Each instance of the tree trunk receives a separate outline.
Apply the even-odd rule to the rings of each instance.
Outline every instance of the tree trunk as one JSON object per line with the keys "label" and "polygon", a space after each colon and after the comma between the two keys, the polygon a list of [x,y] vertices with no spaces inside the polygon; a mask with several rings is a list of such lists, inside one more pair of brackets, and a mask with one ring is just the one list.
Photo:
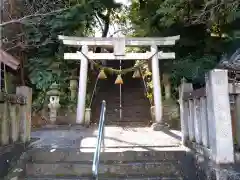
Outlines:
{"label": "tree trunk", "polygon": [[104,26],[102,34],[102,37],[107,37],[107,35],[109,30],[110,22],[110,18],[111,10],[108,10],[107,14],[104,19],[105,23],[104,21]]}

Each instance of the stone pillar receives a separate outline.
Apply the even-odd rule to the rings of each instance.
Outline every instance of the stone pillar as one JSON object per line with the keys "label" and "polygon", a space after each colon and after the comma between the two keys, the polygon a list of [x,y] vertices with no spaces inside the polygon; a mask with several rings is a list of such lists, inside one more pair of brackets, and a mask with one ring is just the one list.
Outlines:
{"label": "stone pillar", "polygon": [[7,102],[2,103],[0,104],[1,112],[0,111],[1,115],[0,114],[1,118],[0,116],[1,123],[1,145],[7,145],[9,142],[9,123],[8,119],[9,121],[8,114],[8,106]]}
{"label": "stone pillar", "polygon": [[208,132],[208,127],[207,112],[207,106],[206,97],[201,97],[200,100],[200,117],[201,125],[202,129],[201,127],[202,133],[201,132],[202,136],[202,140],[203,146],[208,147],[209,147],[209,144],[208,139],[209,141]]}
{"label": "stone pillar", "polygon": [[189,140],[189,126],[188,122],[189,114],[190,108],[189,110],[189,105],[188,101],[184,101],[184,103],[183,101],[181,106],[180,104],[180,116],[181,124],[182,140],[182,144],[185,145],[186,145],[187,140]]}
{"label": "stone pillar", "polygon": [[195,141],[195,133],[194,128],[195,130],[194,117],[194,101],[192,100],[188,100],[189,105],[189,109],[188,122],[189,139],[191,141]]}
{"label": "stone pillar", "polygon": [[208,105],[209,111],[212,111],[208,117],[209,126],[210,143],[210,147],[212,155],[213,160],[218,164],[225,163],[233,163],[234,161],[233,139],[232,134],[232,127],[230,109],[229,95],[228,86],[228,74],[227,70],[214,69],[208,73],[206,80],[206,93],[208,101]]}
{"label": "stone pillar", "polygon": [[70,93],[71,101],[75,101],[75,100],[77,96],[77,86],[78,84],[77,79],[76,79],[72,77],[71,76],[70,83],[70,88],[69,86],[70,91],[71,95]]}
{"label": "stone pillar", "polygon": [[49,109],[49,117],[51,124],[55,124],[57,119],[57,111],[60,107],[59,100],[59,96],[50,96],[49,101],[50,101],[48,105]]}
{"label": "stone pillar", "polygon": [[213,135],[212,131],[213,123],[212,125],[213,121],[212,122],[211,118],[213,115],[213,106],[212,97],[211,84],[210,79],[208,74],[207,73],[205,77],[206,87],[206,95],[207,111],[207,125],[209,134],[208,135],[209,148],[211,149],[212,143],[213,145],[212,139],[213,141]]}
{"label": "stone pillar", "polygon": [[165,73],[163,75],[162,83],[163,81],[165,96],[165,100],[167,100],[171,99],[171,85],[170,78],[169,74]]}
{"label": "stone pillar", "polygon": [[47,95],[49,95],[49,102],[48,106],[49,110],[49,117],[51,124],[55,124],[57,119],[57,112],[60,107],[59,100],[60,100],[59,98],[60,92],[58,90],[59,87],[58,84],[55,83],[51,85],[50,89],[51,90],[47,92]]}
{"label": "stone pillar", "polygon": [[11,138],[12,142],[14,142],[18,140],[19,134],[19,119],[18,119],[19,117],[17,113],[17,109],[18,105],[16,104],[11,104],[10,107],[10,115],[11,131]]}
{"label": "stone pillar", "polygon": [[26,103],[25,105],[21,105],[20,110],[20,137],[23,142],[27,142],[30,141],[31,135],[31,120],[32,102],[32,89],[26,86],[18,86],[16,90],[16,94],[19,95],[24,96],[26,99]]}
{"label": "stone pillar", "polygon": [[186,92],[190,92],[194,89],[193,88],[191,83],[186,83],[184,78],[183,80],[182,78],[181,83],[181,84],[179,88],[179,95],[180,113],[181,126],[182,138],[182,144],[184,145],[186,144],[186,140],[189,139],[188,119],[189,113],[189,106],[188,101],[184,101],[183,98],[184,93]]}
{"label": "stone pillar", "polygon": [[155,113],[155,121],[153,125],[153,129],[156,130],[162,130],[160,129],[164,128],[164,123],[162,117],[162,101],[161,86],[160,81],[159,64],[158,53],[155,53],[159,50],[158,49],[156,45],[152,45],[154,46],[151,46],[151,52],[156,54],[152,57],[152,75],[153,87],[154,103],[155,109],[154,107]]}
{"label": "stone pillar", "polygon": [[195,133],[195,137],[196,143],[201,144],[202,142],[202,130],[201,126],[200,113],[200,99],[194,99],[194,125],[195,125],[194,129]]}
{"label": "stone pillar", "polygon": [[240,96],[239,93],[236,97],[236,105],[235,103],[236,107],[235,105],[236,117],[236,128],[235,126],[236,132],[236,138],[238,147],[240,147],[240,130],[239,132],[240,126]]}
{"label": "stone pillar", "polygon": [[[80,64],[80,73],[79,82],[78,95],[77,112],[76,123],[79,124],[84,124],[85,108],[86,95],[87,83],[88,64],[88,62],[87,58],[83,57],[82,58]],[[88,46],[82,46],[82,52],[85,54],[89,53],[88,52]]]}

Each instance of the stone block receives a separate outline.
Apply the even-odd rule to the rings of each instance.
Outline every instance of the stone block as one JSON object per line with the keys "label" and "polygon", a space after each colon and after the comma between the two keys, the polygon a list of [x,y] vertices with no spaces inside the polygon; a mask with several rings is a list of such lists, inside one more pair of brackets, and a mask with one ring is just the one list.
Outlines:
{"label": "stone block", "polygon": [[188,100],[189,106],[188,122],[189,139],[191,141],[195,141],[195,134],[194,127],[195,129],[194,118],[194,104],[193,100]]}
{"label": "stone block", "polygon": [[31,135],[31,120],[32,102],[32,89],[26,86],[19,86],[18,88],[17,86],[16,94],[19,95],[24,96],[26,99],[26,105],[22,105],[20,108],[20,137],[23,142],[27,142],[30,141]]}
{"label": "stone block", "polygon": [[207,98],[204,97],[200,98],[200,120],[202,128],[201,127],[202,133],[201,132],[202,138],[202,142],[203,146],[208,147],[209,147],[209,138],[208,133],[209,135],[208,126],[207,111],[207,104],[206,99]]}
{"label": "stone block", "polygon": [[195,126],[194,128],[195,136],[196,143],[201,144],[202,142],[202,129],[201,125],[200,112],[200,99],[194,99],[194,120],[193,118]]}
{"label": "stone block", "polygon": [[229,94],[228,85],[228,74],[227,70],[214,69],[207,74],[206,81],[206,93],[208,101],[208,118],[209,126],[210,148],[212,153],[212,157],[214,161],[218,164],[227,163],[233,163],[234,161],[233,139],[232,132],[232,124],[230,110]]}
{"label": "stone block", "polygon": [[1,116],[1,144],[3,145],[7,145],[9,142],[10,135],[9,132],[9,124],[10,126],[9,117],[9,110],[8,105],[6,102],[2,104],[0,104],[2,112],[0,118]]}

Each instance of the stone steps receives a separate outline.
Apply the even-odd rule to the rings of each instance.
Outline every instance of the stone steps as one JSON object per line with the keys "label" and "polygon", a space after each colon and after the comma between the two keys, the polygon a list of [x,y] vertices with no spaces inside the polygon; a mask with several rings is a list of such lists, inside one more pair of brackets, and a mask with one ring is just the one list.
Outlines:
{"label": "stone steps", "polygon": [[[52,176],[30,176],[24,179],[27,180],[91,180],[95,179],[93,177],[75,176],[58,176],[60,177]],[[130,180],[183,180],[183,178],[179,177],[172,177],[174,176],[168,177],[150,176],[146,176],[147,175],[143,176],[128,176],[127,179]],[[126,180],[126,177],[120,177],[122,176],[116,177],[117,176],[112,177],[101,175],[98,178],[98,180]]]}
{"label": "stone steps", "polygon": [[123,121],[119,121],[115,120],[117,121],[106,121],[106,125],[110,125],[109,126],[114,124],[114,125],[118,124],[117,125],[124,128],[133,127],[150,127],[151,123],[151,122],[148,121],[150,120],[146,120],[143,122],[142,120],[138,122],[136,121],[128,121],[130,120]]}
{"label": "stone steps", "polygon": [[[122,104],[129,104],[134,106],[135,105],[139,105],[139,102],[147,102],[149,105],[148,101],[146,101],[147,99],[145,97],[141,98],[138,96],[137,97],[135,93],[134,95],[127,97],[122,96]],[[105,98],[103,95],[101,95],[101,99],[106,101],[109,106],[110,102],[112,103],[116,103],[119,104],[120,100],[120,98],[119,97],[115,97],[110,94],[108,94],[108,96],[107,94]],[[138,98],[133,98],[136,97]]]}
{"label": "stone steps", "polygon": [[[144,94],[144,90],[140,79],[133,79],[124,77],[124,83],[122,86],[122,121],[129,122],[137,122],[138,125],[140,121],[145,125],[149,123],[151,119],[150,110],[150,105],[147,99]],[[120,100],[119,93],[119,86],[114,84],[115,79],[110,79],[107,81],[101,81],[99,85],[99,90],[93,104],[92,119],[93,123],[98,122],[99,118],[101,101],[105,100],[107,104],[106,115],[106,124],[118,124],[119,120],[119,104]]]}
{"label": "stone steps", "polygon": [[[171,180],[202,180],[193,175],[188,175],[195,171],[194,161],[188,149],[179,145],[180,141],[173,137],[173,134],[178,132],[172,131],[167,133],[154,131],[150,128],[125,128],[110,126],[105,126],[105,132],[104,147],[100,155],[99,176],[98,180],[112,180],[116,179],[123,180]],[[16,177],[15,170],[20,168],[21,170],[18,180],[33,180],[37,179],[56,180],[68,180],[72,179],[79,180],[96,180],[92,174],[92,163],[96,145],[97,127],[86,128],[80,127],[66,127],[66,129],[47,130],[37,131],[32,133],[32,137],[36,137],[40,139],[33,143],[30,148],[26,152],[22,162],[12,170],[13,173],[11,177]]]}
{"label": "stone steps", "polygon": [[[117,176],[121,175],[122,176],[127,174],[135,176],[138,175],[145,175],[147,174],[151,176],[169,176],[173,175],[177,176],[181,176],[181,170],[179,169],[177,161],[171,162],[160,162],[152,161],[154,162],[146,161],[140,162],[118,162],[100,163],[99,168],[99,174],[113,176]],[[67,175],[88,176],[92,175],[92,162],[82,162],[84,161],[78,162],[74,161],[70,162],[57,162],[51,163],[37,162],[37,161],[33,163],[27,163],[26,168],[26,175],[35,175],[33,176],[40,175],[53,175],[57,176],[62,175]]]}
{"label": "stone steps", "polygon": [[[184,174],[182,169],[184,161],[184,159],[187,155],[186,151],[180,147],[165,149],[161,147],[152,147],[144,146],[142,151],[140,146],[131,146],[129,147],[112,147],[106,148],[100,155],[99,175],[98,179],[109,180],[117,179],[121,180],[125,179],[134,180],[162,180],[183,180]],[[26,179],[32,180],[39,179],[57,179],[66,180],[71,179],[88,180],[92,179],[92,163],[94,152],[94,148],[90,148],[85,147],[80,149],[76,148],[60,148],[43,147],[39,148],[34,148],[29,150],[25,171]],[[156,149],[160,148],[160,150]]]}
{"label": "stone steps", "polygon": [[[102,152],[100,156],[101,156],[101,162],[114,161],[147,161],[147,160],[152,161],[171,161],[179,159],[181,159],[185,156],[185,152],[179,151],[133,151],[132,152],[130,148],[126,148],[125,147],[124,152]],[[49,163],[60,161],[68,162],[75,161],[84,161],[84,162],[88,161],[92,161],[94,153],[92,152],[82,152],[76,149],[54,149],[54,152],[50,152],[53,150],[51,149],[47,149],[39,148],[41,149],[36,149],[28,151],[29,155],[29,161],[33,162],[38,161],[43,161]],[[152,147],[145,147],[150,149]]]}
{"label": "stone steps", "polygon": [[[98,179],[158,179],[175,180],[183,178],[183,174],[181,162],[186,155],[186,151],[125,151],[123,152],[102,152],[100,156],[99,174],[100,178]],[[40,148],[31,150],[28,153],[28,158],[25,169],[25,174],[28,179],[34,179],[38,178],[43,179],[50,179],[50,177],[57,179],[71,179],[89,179],[92,175],[92,168],[93,152],[81,152],[76,149],[57,149],[54,151],[47,149]]]}

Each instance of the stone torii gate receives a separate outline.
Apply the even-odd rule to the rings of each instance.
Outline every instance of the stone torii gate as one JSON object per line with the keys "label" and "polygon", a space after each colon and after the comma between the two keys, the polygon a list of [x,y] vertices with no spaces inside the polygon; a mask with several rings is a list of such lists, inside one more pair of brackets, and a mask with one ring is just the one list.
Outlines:
{"label": "stone torii gate", "polygon": [[[59,36],[59,39],[62,40],[65,45],[73,46],[82,47],[82,52],[70,53],[64,53],[64,59],[80,60],[80,74],[79,81],[78,98],[77,111],[76,124],[83,124],[84,122],[85,104],[87,84],[88,59],[95,60],[145,60],[152,59],[152,71],[153,91],[154,95],[155,115],[155,122],[154,124],[160,127],[163,126],[162,113],[162,104],[161,89],[159,67],[159,59],[175,59],[175,53],[170,53],[158,52],[158,46],[171,46],[175,45],[176,41],[180,39],[180,36],[165,37],[159,38],[152,38],[148,37],[138,38],[130,38],[126,37],[108,38],[82,37]],[[143,46],[152,48],[150,52],[140,53],[125,53],[125,46]],[[92,46],[105,47],[112,47],[115,51],[112,53],[93,53],[87,49]]]}

